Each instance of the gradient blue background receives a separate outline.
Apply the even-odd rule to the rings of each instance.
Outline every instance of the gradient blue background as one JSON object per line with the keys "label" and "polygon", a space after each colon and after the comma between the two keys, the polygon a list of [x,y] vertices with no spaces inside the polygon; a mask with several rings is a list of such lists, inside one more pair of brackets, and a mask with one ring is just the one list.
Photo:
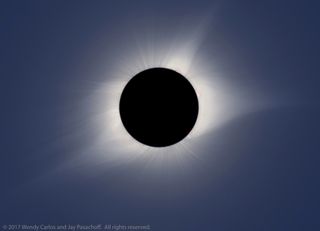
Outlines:
{"label": "gradient blue background", "polygon": [[[238,1],[234,0],[218,1],[109,1],[0,1],[0,99],[1,103],[0,138],[0,224],[127,224],[150,224],[153,230],[218,230],[274,230],[320,230],[320,121],[320,80],[319,76],[320,44],[320,7],[318,1]],[[212,12],[213,21],[200,50],[219,58],[218,64],[230,71],[224,76],[231,82],[258,90],[263,89],[268,95],[283,96],[291,102],[237,118],[213,133],[206,134],[197,145],[205,162],[174,176],[174,170],[162,175],[145,178],[138,165],[134,163],[109,169],[93,176],[60,173],[47,177],[47,171],[63,163],[68,155],[76,155],[77,146],[86,142],[90,134],[68,134],[74,124],[81,123],[81,116],[72,116],[80,101],[87,97],[86,81],[103,81],[84,72],[78,73],[80,64],[82,70],[91,70],[102,55],[110,61],[120,48],[115,45],[118,39],[127,40],[130,45],[130,38],[120,38],[128,21],[149,21],[168,26],[168,31],[175,30],[174,23],[186,20],[185,27],[194,19]],[[98,54],[101,34],[107,34],[108,55]],[[66,121],[70,121],[70,128],[61,127]],[[84,59],[86,53],[90,58]]]}

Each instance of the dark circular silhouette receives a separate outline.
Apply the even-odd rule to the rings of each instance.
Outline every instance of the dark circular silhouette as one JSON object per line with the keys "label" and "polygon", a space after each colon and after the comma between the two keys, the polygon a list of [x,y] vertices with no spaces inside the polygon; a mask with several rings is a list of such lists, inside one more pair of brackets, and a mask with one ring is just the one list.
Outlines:
{"label": "dark circular silhouette", "polygon": [[122,93],[120,100],[120,114],[122,122],[129,134],[138,141],[148,146],[161,147],[172,145],[180,141],[186,137],[192,129],[196,121],[198,114],[198,101],[196,93],[189,81],[183,76],[175,71],[164,68],[152,68],[143,71],[134,76],[126,85]]}

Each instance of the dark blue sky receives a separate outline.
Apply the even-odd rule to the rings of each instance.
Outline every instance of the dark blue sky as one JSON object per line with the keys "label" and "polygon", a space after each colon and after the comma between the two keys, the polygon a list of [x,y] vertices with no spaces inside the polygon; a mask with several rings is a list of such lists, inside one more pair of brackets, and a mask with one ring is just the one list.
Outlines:
{"label": "dark blue sky", "polygon": [[[320,5],[315,1],[168,1],[24,1],[0,1],[0,92],[1,96],[0,145],[0,224],[150,224],[153,230],[215,230],[219,231],[240,230],[292,230],[320,230],[320,121],[320,62]],[[77,157],[77,151],[86,146],[91,135],[86,132],[85,115],[76,113],[90,95],[91,86],[87,83],[104,81],[101,76],[93,74],[93,69],[105,61],[107,65],[118,62],[117,53],[124,52],[118,41],[126,42],[129,48],[132,40],[128,31],[135,30],[141,33],[139,28],[128,28],[128,25],[145,25],[166,28],[163,38],[170,38],[171,32],[179,29],[177,24],[187,29],[192,21],[207,15],[211,21],[200,49],[208,63],[213,62],[234,87],[247,87],[253,92],[261,92],[280,102],[277,106],[239,116],[211,133],[204,135],[195,143],[194,150],[202,159],[187,166],[187,170],[175,171],[168,168],[163,174],[141,171],[141,163],[133,162],[124,165],[106,166],[104,171],[97,171],[89,165],[66,166],[64,170],[57,170],[67,160]]]}

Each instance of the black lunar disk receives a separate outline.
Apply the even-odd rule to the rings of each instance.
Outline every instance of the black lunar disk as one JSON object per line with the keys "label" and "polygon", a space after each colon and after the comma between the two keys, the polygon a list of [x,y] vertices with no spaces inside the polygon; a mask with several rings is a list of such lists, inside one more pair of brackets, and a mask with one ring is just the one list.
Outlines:
{"label": "black lunar disk", "polygon": [[134,76],[126,85],[122,93],[120,100],[120,115],[124,126],[130,135],[138,141],[148,146],[161,147],[172,145],[180,141],[186,137],[192,129],[197,119],[199,106],[196,92],[188,80],[183,76],[175,71],[164,68],[152,68],[143,71]]}

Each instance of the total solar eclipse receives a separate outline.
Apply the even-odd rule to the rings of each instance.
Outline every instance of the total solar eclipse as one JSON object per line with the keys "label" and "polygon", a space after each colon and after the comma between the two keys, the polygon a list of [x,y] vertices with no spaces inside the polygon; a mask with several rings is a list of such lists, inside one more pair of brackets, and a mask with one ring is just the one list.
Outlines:
{"label": "total solar eclipse", "polygon": [[135,75],[125,86],[121,95],[119,108],[120,112],[120,116],[123,124],[128,133],[135,139],[141,143],[149,146],[158,147],[163,147],[175,144],[184,139],[190,132],[196,123],[199,107],[197,95],[191,83],[181,74],[173,70],[165,68],[151,68],[143,71]]}

